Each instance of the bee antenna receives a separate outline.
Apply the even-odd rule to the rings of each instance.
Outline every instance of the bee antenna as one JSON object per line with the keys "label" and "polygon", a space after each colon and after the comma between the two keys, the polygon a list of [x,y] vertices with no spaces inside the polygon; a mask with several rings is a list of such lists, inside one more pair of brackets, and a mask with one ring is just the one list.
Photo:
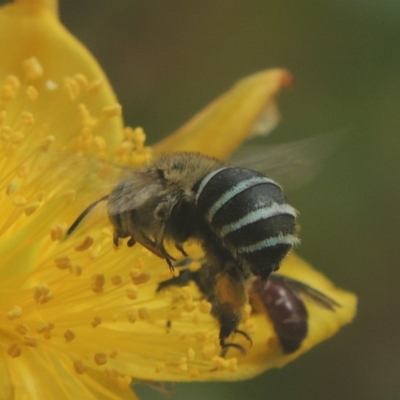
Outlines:
{"label": "bee antenna", "polygon": [[67,231],[66,236],[67,237],[74,231],[81,222],[91,211],[98,203],[108,200],[108,199],[110,195],[109,194],[92,203],[82,212],[69,228]]}

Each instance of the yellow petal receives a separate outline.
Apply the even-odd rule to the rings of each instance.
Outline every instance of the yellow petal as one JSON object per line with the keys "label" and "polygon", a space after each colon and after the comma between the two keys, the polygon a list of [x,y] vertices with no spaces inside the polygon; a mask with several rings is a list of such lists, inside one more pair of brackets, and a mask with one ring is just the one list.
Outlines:
{"label": "yellow petal", "polygon": [[241,143],[255,133],[267,133],[274,127],[279,119],[279,115],[275,103],[275,98],[279,90],[291,83],[291,76],[286,70],[276,69],[261,72],[242,79],[230,90],[218,98],[173,134],[157,144],[154,148],[156,154],[172,151],[198,151],[222,159],[228,158],[231,153],[238,148]]}
{"label": "yellow petal", "polygon": [[[59,21],[54,11],[56,7],[55,1],[21,0],[0,8],[0,52],[2,56],[0,66],[0,83],[11,74],[22,77],[22,82],[26,87],[31,86],[40,91],[40,107],[33,106],[33,112],[46,110],[49,115],[53,112],[57,98],[53,93],[55,88],[63,88],[73,97],[80,91],[86,93],[82,97],[76,96],[74,107],[77,108],[79,103],[84,103],[89,113],[97,118],[101,118],[104,107],[111,106],[117,102],[115,95],[103,71],[97,62],[84,46],[74,37],[69,33]],[[122,135],[122,118],[105,118],[97,128],[96,134],[104,137],[109,145],[113,147],[120,143]],[[72,122],[66,117],[57,115],[59,123],[65,126],[58,131],[66,131],[65,125]],[[30,65],[24,64],[25,60],[38,60]],[[67,80],[78,77],[82,78],[72,83]]]}

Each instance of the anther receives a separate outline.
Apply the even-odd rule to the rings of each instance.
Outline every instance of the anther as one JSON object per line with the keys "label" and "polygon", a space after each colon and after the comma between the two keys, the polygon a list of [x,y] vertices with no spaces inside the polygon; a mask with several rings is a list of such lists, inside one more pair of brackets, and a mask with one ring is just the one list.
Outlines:
{"label": "anther", "polygon": [[78,245],[74,248],[75,250],[76,251],[81,252],[86,250],[89,248],[90,248],[94,241],[92,237],[90,236],[86,236],[84,240]]}
{"label": "anther", "polygon": [[122,113],[122,107],[119,103],[112,105],[103,107],[102,112],[102,116],[106,118],[111,118],[120,116]]}
{"label": "anther", "polygon": [[16,305],[12,307],[6,314],[7,319],[12,320],[18,318],[22,316],[22,308],[19,306]]}
{"label": "anther", "polygon": [[101,366],[106,364],[108,360],[107,354],[105,353],[96,353],[94,356],[94,361],[97,365]]}
{"label": "anther", "polygon": [[28,59],[23,62],[23,68],[25,72],[25,75],[26,79],[30,81],[35,80],[39,78],[43,75],[43,68],[37,59],[37,58],[33,57],[29,59]]}

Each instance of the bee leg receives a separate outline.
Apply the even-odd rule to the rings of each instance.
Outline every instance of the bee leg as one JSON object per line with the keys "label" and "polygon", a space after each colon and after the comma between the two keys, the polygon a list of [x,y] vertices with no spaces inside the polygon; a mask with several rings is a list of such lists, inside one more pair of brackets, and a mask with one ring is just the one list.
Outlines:
{"label": "bee leg", "polygon": [[253,344],[252,338],[245,332],[241,330],[237,329],[236,330],[235,328],[234,333],[238,333],[245,337],[248,340],[250,344],[251,347]]}
{"label": "bee leg", "polygon": [[136,244],[136,240],[132,237],[128,240],[127,245],[128,247],[132,247]]}
{"label": "bee leg", "polygon": [[189,257],[189,256],[183,248],[182,244],[178,243],[176,243],[175,246],[177,250],[179,250],[184,257]]}
{"label": "bee leg", "polygon": [[221,357],[225,357],[229,348],[234,348],[238,350],[243,354],[245,355],[246,354],[246,350],[245,349],[242,345],[235,343],[225,343],[225,341],[221,341],[220,344],[222,348],[221,355]]}
{"label": "bee leg", "polygon": [[120,231],[116,229],[114,229],[113,234],[113,242],[116,247],[119,247],[119,239],[125,238],[129,236],[130,235],[125,234]]}
{"label": "bee leg", "polygon": [[173,262],[177,260],[169,254],[164,247],[163,245],[161,248],[162,255],[163,253],[163,259],[164,257],[166,261],[172,274],[174,273],[174,267]]}

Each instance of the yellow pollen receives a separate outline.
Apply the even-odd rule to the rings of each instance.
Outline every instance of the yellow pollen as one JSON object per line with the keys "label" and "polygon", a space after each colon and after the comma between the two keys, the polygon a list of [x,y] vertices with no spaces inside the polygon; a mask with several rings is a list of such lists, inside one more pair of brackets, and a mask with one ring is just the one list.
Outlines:
{"label": "yellow pollen", "polygon": [[126,290],[127,297],[132,300],[133,300],[137,299],[138,295],[138,288],[134,285],[130,285]]}
{"label": "yellow pollen", "polygon": [[78,245],[73,249],[76,249],[74,250],[79,252],[84,251],[91,247],[91,244],[92,246],[94,240],[93,239],[91,236],[86,236],[84,240]]}
{"label": "yellow pollen", "polygon": [[39,95],[38,91],[35,87],[30,85],[31,86],[28,86],[26,90],[26,94],[29,100],[34,101],[38,99]]}
{"label": "yellow pollen", "polygon": [[183,307],[186,312],[190,312],[194,310],[196,308],[196,304],[193,300],[189,300],[185,302]]}
{"label": "yellow pollen", "polygon": [[21,178],[27,178],[29,176],[30,172],[30,170],[28,166],[26,165],[22,165],[18,167],[16,172],[18,177]]}
{"label": "yellow pollen", "polygon": [[81,266],[77,264],[78,265],[72,265],[69,269],[69,270],[72,274],[76,276],[80,276],[81,275],[83,271],[82,266]]}
{"label": "yellow pollen", "polygon": [[26,79],[29,81],[35,80],[39,78],[43,75],[43,68],[39,62],[35,57],[32,57],[32,58],[25,60],[23,64],[23,67],[25,74]]}
{"label": "yellow pollen", "polygon": [[115,350],[111,350],[109,354],[109,357],[113,359],[116,358],[119,352],[117,349],[113,349]]}
{"label": "yellow pollen", "polygon": [[78,74],[76,74],[73,78],[80,87],[83,90],[88,88],[88,80],[86,76],[84,74],[80,73]]}
{"label": "yellow pollen", "polygon": [[157,361],[159,362],[156,362],[155,368],[155,372],[158,373],[164,370],[165,368],[165,363],[161,361]]}
{"label": "yellow pollen", "polygon": [[148,282],[151,278],[150,272],[146,271],[144,272],[143,272],[137,276],[133,277],[131,276],[133,283],[137,285],[140,284],[142,284]]}
{"label": "yellow pollen", "polygon": [[70,78],[66,77],[68,78],[64,78],[64,82],[63,83],[68,95],[69,99],[72,101],[76,99],[79,95],[80,91],[80,87],[78,83],[74,80]]}
{"label": "yellow pollen", "polygon": [[97,326],[101,324],[102,320],[101,317],[97,316],[95,316],[92,321],[91,323],[92,327],[96,328]]}
{"label": "yellow pollen", "polygon": [[17,91],[14,87],[9,84],[4,84],[1,88],[0,93],[0,97],[3,102],[6,102],[12,100],[16,97],[17,93]]}
{"label": "yellow pollen", "polygon": [[16,305],[12,307],[11,310],[6,313],[7,319],[12,320],[18,318],[22,316],[22,308],[19,306]]}
{"label": "yellow pollen", "polygon": [[32,126],[35,122],[35,120],[33,114],[29,112],[22,112],[21,115],[21,120],[23,124],[24,125],[28,127]]}
{"label": "yellow pollen", "polygon": [[8,355],[13,358],[16,358],[20,356],[22,352],[22,350],[19,344],[20,343],[14,342],[8,347],[7,352]]}
{"label": "yellow pollen", "polygon": [[127,315],[129,322],[132,323],[136,322],[137,318],[137,314],[136,310],[132,309],[130,310],[128,310]]}
{"label": "yellow pollen", "polygon": [[94,274],[92,277],[92,288],[93,292],[97,293],[101,293],[104,291],[105,279],[104,275],[102,274]]}
{"label": "yellow pollen", "polygon": [[89,83],[88,89],[88,93],[91,94],[96,94],[104,82],[104,80],[103,78],[99,78]]}
{"label": "yellow pollen", "polygon": [[122,277],[118,275],[114,275],[116,276],[112,276],[110,279],[113,285],[118,286],[122,284]]}
{"label": "yellow pollen", "polygon": [[23,324],[20,324],[15,327],[16,332],[22,335],[26,335],[29,331],[29,329],[27,325]]}
{"label": "yellow pollen", "polygon": [[194,379],[196,378],[200,375],[200,371],[199,370],[195,368],[192,368],[189,370],[189,374],[190,378]]}
{"label": "yellow pollen", "polygon": [[222,357],[216,356],[212,359],[214,366],[217,370],[223,370],[227,368],[228,364],[227,360]]}
{"label": "yellow pollen", "polygon": [[24,196],[15,196],[13,199],[13,204],[18,207],[22,207],[26,205],[27,201]]}
{"label": "yellow pollen", "polygon": [[195,356],[195,352],[193,348],[189,348],[187,353],[188,355],[188,359],[190,360],[194,360]]}
{"label": "yellow pollen", "polygon": [[97,120],[97,119],[91,116],[90,113],[85,104],[81,103],[78,106],[78,111],[80,116],[81,122],[83,126],[92,127],[96,124]]}
{"label": "yellow pollen", "polygon": [[96,150],[103,150],[105,149],[107,144],[104,138],[100,136],[95,136],[94,139],[93,144]]}
{"label": "yellow pollen", "polygon": [[179,361],[179,370],[182,372],[187,372],[188,370],[187,359],[186,357],[182,357]]}
{"label": "yellow pollen", "polygon": [[47,284],[43,283],[39,283],[35,286],[34,291],[33,298],[35,299],[37,303],[42,304],[46,303],[47,302],[53,298],[53,295],[50,288]]}
{"label": "yellow pollen", "polygon": [[55,327],[54,323],[50,322],[41,322],[43,323],[39,323],[36,328],[36,332],[40,334],[45,332],[49,332]]}
{"label": "yellow pollen", "polygon": [[13,88],[18,89],[19,89],[21,85],[21,83],[19,79],[16,75],[8,75],[5,80],[5,83],[11,85]]}
{"label": "yellow pollen", "polygon": [[57,256],[54,261],[56,265],[56,267],[62,270],[69,269],[72,265],[71,259],[67,256]]}
{"label": "yellow pollen", "polygon": [[11,181],[7,186],[6,190],[6,194],[9,196],[15,193],[18,188],[18,186],[16,182],[15,181]]}
{"label": "yellow pollen", "polygon": [[40,206],[41,203],[39,202],[35,202],[30,204],[26,206],[25,205],[24,212],[27,217],[28,216],[32,215]]}
{"label": "yellow pollen", "polygon": [[122,113],[122,107],[119,103],[112,105],[103,107],[102,112],[102,116],[106,118],[111,118],[120,116]]}
{"label": "yellow pollen", "polygon": [[65,339],[67,343],[68,343],[75,339],[75,333],[69,329],[65,331],[64,336]]}
{"label": "yellow pollen", "polygon": [[209,314],[211,312],[212,304],[209,302],[204,300],[200,302],[199,309],[202,313]]}
{"label": "yellow pollen", "polygon": [[132,381],[132,378],[129,376],[118,376],[117,379],[117,383],[119,387],[119,388],[124,389],[129,389]]}
{"label": "yellow pollen", "polygon": [[22,142],[25,137],[26,136],[22,133],[18,131],[14,131],[16,132],[12,132],[9,138],[10,142],[14,144],[18,144]]}
{"label": "yellow pollen", "polygon": [[150,317],[150,313],[149,309],[145,307],[142,307],[138,309],[138,315],[141,320],[148,320]]}
{"label": "yellow pollen", "polygon": [[50,228],[50,236],[52,241],[58,241],[64,238],[67,229],[66,225],[62,224],[57,224]]}
{"label": "yellow pollen", "polygon": [[55,139],[55,137],[51,135],[48,135],[43,141],[41,145],[41,149],[43,152],[47,152],[52,144],[54,143]]}
{"label": "yellow pollen", "polygon": [[24,336],[23,340],[23,344],[30,347],[37,347],[38,345],[38,339],[34,337],[26,336]]}
{"label": "yellow pollen", "polygon": [[94,361],[97,365],[101,366],[106,364],[108,360],[107,354],[105,353],[96,353],[94,356]]}
{"label": "yellow pollen", "polygon": [[45,81],[45,87],[47,91],[53,91],[57,89],[58,87],[57,83],[56,83],[50,79]]}
{"label": "yellow pollen", "polygon": [[77,360],[73,362],[73,366],[76,373],[80,375],[84,373],[86,369],[82,361],[81,360]]}

